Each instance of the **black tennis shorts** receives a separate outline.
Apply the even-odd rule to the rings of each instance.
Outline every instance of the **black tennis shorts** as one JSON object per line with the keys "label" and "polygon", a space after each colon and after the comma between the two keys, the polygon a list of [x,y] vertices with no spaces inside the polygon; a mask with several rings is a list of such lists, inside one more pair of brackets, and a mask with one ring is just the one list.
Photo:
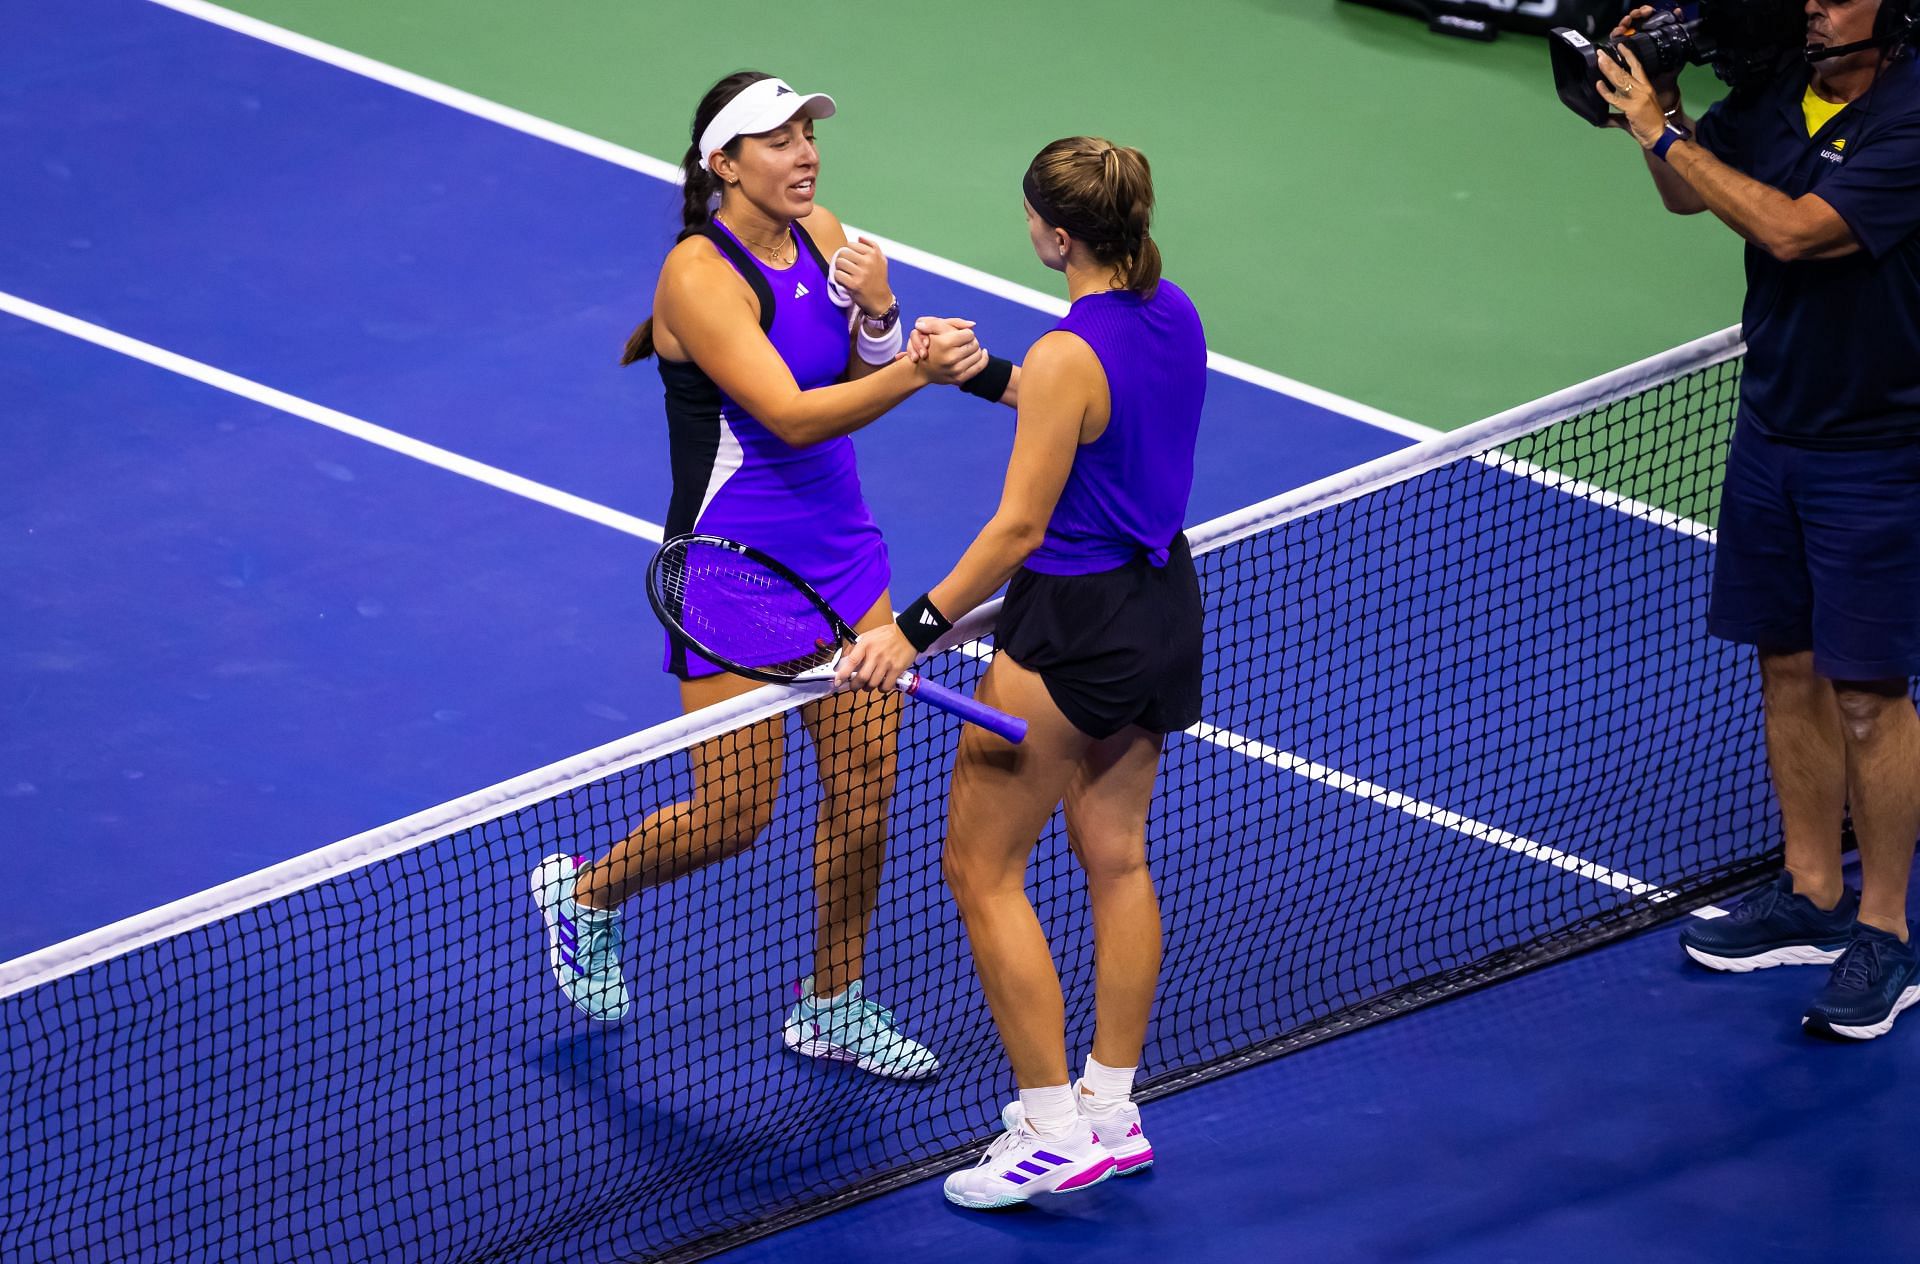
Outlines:
{"label": "black tennis shorts", "polygon": [[1019,665],[1041,676],[1054,702],[1076,729],[1101,740],[1132,724],[1156,734],[1183,730],[1201,719],[1203,618],[1197,575],[1184,535],[1171,542],[1167,564],[1157,568],[1143,555],[1114,570],[1082,575],[1049,575],[1021,569],[1009,583],[996,634],[996,645]]}

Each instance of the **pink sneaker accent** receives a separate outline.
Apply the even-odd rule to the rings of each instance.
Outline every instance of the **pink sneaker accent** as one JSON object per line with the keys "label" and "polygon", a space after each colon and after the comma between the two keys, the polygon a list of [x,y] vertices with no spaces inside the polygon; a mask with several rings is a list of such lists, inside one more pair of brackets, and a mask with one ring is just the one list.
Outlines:
{"label": "pink sneaker accent", "polygon": [[1117,1161],[1107,1156],[1091,1167],[1055,1187],[1055,1193],[1066,1192],[1081,1189],[1098,1183],[1114,1173],[1117,1167]]}

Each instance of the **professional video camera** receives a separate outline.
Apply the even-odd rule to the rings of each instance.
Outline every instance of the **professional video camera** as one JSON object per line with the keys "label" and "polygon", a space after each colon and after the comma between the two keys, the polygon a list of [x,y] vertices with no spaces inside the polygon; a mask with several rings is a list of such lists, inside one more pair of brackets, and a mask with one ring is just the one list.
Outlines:
{"label": "professional video camera", "polygon": [[1608,124],[1609,107],[1593,85],[1601,79],[1597,57],[1607,55],[1625,65],[1619,50],[1630,47],[1651,77],[1671,73],[1688,64],[1709,64],[1734,92],[1764,84],[1797,59],[1816,62],[1876,47],[1889,48],[1912,44],[1920,21],[1920,0],[1883,0],[1872,39],[1834,48],[1807,45],[1807,22],[1804,0],[1700,0],[1694,4],[1669,4],[1622,37],[1595,42],[1579,31],[1563,27],[1552,30],[1549,43],[1556,90],[1563,104],[1597,127]]}
{"label": "professional video camera", "polygon": [[1765,83],[1803,53],[1808,25],[1803,0],[1702,0],[1696,5],[1664,9],[1646,17],[1638,27],[1620,37],[1596,42],[1569,28],[1556,28],[1550,35],[1549,45],[1556,90],[1563,104],[1595,126],[1607,125],[1610,108],[1594,86],[1601,78],[1598,57],[1605,54],[1624,64],[1621,49],[1631,49],[1651,77],[1669,74],[1688,64],[1712,64],[1716,74],[1734,90]]}

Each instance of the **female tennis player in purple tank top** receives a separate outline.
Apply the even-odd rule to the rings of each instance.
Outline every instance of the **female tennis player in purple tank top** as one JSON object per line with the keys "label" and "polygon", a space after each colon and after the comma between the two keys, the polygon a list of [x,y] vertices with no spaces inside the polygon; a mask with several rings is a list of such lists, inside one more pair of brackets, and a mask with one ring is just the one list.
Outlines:
{"label": "female tennis player in purple tank top", "polygon": [[[1153,197],[1147,161],[1137,151],[1082,136],[1050,143],[1030,164],[1024,188],[1030,238],[1042,262],[1065,273],[1072,305],[1066,318],[1032,347],[1017,376],[998,363],[978,375],[1007,383],[1017,397],[1018,433],[999,509],[950,574],[888,625],[863,633],[842,674],[869,688],[886,687],[947,624],[942,612],[965,613],[1010,580],[980,698],[1029,721],[1028,738],[1018,747],[975,727],[964,729],[952,781],[944,870],[966,924],[980,978],[1021,1092],[1002,1115],[1008,1130],[977,1165],[947,1178],[946,1198],[966,1208],[1001,1207],[1144,1169],[1154,1160],[1131,1097],[1160,963],[1161,923],[1146,856],[1145,828],[1164,735],[1200,720],[1202,615],[1196,573],[1182,532],[1207,371],[1204,332],[1191,301],[1160,275],[1160,256],[1148,233]],[[1096,942],[1097,1022],[1093,1047],[1077,1086],[1069,1083],[1063,999],[1048,942],[1025,892],[1026,866],[1041,830],[1064,799],[1069,841],[1088,879]]]}
{"label": "female tennis player in purple tank top", "polygon": [[[819,165],[813,123],[836,112],[831,97],[801,94],[764,73],[740,72],[713,86],[695,113],[684,170],[684,230],[660,271],[653,314],[631,337],[622,364],[659,355],[674,484],[665,524],[668,536],[697,531],[757,546],[791,567],[864,630],[891,619],[887,550],[863,499],[849,435],[932,383],[950,383],[975,374],[986,358],[963,322],[942,322],[931,354],[907,358],[884,257],[870,240],[849,244],[838,219],[813,200]],[[815,862],[817,925],[811,974],[781,1029],[787,1048],[897,1078],[923,1078],[939,1069],[933,1053],[904,1035],[862,988],[864,944],[877,899],[894,771],[899,702],[843,693],[802,708],[823,789]],[[531,883],[547,928],[550,970],[573,1004],[594,1019],[622,1020],[634,1004],[620,967],[620,906],[632,896],[751,846],[770,824],[783,765],[784,718],[776,717],[694,748],[695,798],[655,812],[597,863],[559,854],[542,860]],[[664,666],[680,678],[684,709],[707,707],[757,687],[669,640]]]}

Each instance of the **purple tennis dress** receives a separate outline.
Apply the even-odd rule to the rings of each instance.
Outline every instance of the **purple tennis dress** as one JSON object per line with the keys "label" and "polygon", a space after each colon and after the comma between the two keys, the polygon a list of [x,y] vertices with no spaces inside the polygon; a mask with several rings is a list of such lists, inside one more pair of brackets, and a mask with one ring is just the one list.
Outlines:
{"label": "purple tennis dress", "polygon": [[1078,448],[1041,546],[1025,561],[1026,569],[1053,575],[1089,574],[1119,568],[1143,553],[1154,568],[1167,565],[1170,543],[1183,525],[1193,482],[1197,436],[1206,385],[1206,344],[1200,318],[1186,294],[1171,282],[1161,280],[1151,300],[1123,290],[1084,294],[1055,328],[1083,338],[1099,358],[1109,385],[1110,421],[1099,438]]}
{"label": "purple tennis dress", "polygon": [[1185,293],[1163,280],[1150,299],[1122,290],[1079,297],[1056,328],[1077,335],[1095,352],[1107,380],[1111,416],[1101,436],[1079,447],[1041,543],[1009,583],[996,635],[998,648],[1018,664],[1038,674],[1063,715],[1084,734],[1103,739],[1130,725],[1158,734],[1186,729],[1202,717],[1204,613],[1196,571],[1182,528],[1193,481],[1194,454],[1206,385],[1206,344],[1201,320]]}
{"label": "purple tennis dress", "polygon": [[[888,551],[862,495],[852,441],[847,435],[796,448],[777,437],[693,363],[661,360],[658,364],[665,388],[673,488],[665,526],[668,537],[693,531],[725,537],[763,550],[810,582],[843,618],[856,623],[889,586]],[[750,284],[761,302],[761,327],[803,391],[829,385],[844,378],[850,349],[846,314],[829,298],[825,262],[811,238],[798,223],[791,229],[799,245],[794,265],[776,270],[754,257],[724,225],[715,221],[704,233]],[[665,669],[685,680],[718,674],[722,670],[668,636]]]}

